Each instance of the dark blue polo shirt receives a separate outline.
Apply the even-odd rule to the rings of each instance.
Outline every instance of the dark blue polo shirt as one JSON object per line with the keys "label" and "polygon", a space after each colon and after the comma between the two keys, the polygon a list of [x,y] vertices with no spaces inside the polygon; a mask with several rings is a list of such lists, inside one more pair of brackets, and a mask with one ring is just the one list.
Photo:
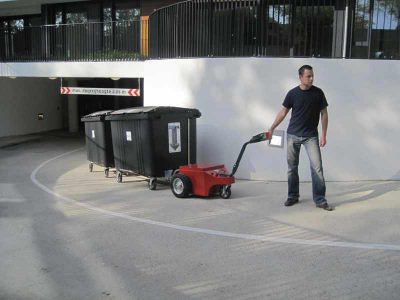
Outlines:
{"label": "dark blue polo shirt", "polygon": [[328,104],[323,92],[320,88],[313,86],[307,90],[303,90],[298,86],[288,92],[282,105],[287,108],[292,110],[290,122],[287,131],[288,134],[290,134],[302,137],[309,137],[318,136],[318,127],[320,116],[320,111],[329,105]]}

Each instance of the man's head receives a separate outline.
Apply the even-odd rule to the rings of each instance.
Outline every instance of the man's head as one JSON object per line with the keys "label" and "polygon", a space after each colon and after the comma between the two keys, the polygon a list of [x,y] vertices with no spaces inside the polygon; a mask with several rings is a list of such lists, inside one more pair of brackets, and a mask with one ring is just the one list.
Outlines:
{"label": "man's head", "polygon": [[303,65],[299,70],[299,78],[302,85],[308,88],[309,88],[312,86],[314,78],[313,68],[309,65]]}

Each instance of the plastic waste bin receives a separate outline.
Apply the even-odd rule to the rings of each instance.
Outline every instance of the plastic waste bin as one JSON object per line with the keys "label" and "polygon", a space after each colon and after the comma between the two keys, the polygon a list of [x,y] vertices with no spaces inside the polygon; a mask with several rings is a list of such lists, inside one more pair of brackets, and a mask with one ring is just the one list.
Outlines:
{"label": "plastic waste bin", "polygon": [[162,177],[169,179],[175,171],[179,169],[179,166],[196,162],[196,119],[201,116],[200,110],[178,107],[154,106],[150,107],[138,107],[125,109],[112,112],[105,118],[110,122],[111,126],[115,166],[117,170],[117,182],[122,182],[122,176],[125,175],[135,174],[145,176],[149,178],[149,189],[154,190],[157,185],[157,179]]}
{"label": "plastic waste bin", "polygon": [[86,148],[87,150],[87,158],[89,161],[89,169],[91,173],[93,170],[93,164],[95,164],[104,167],[104,172],[107,178],[109,174],[109,168],[114,168],[114,160],[112,140],[111,129],[109,121],[105,120],[106,116],[113,112],[110,110],[105,110],[92,113],[81,118],[81,119],[85,124]]}

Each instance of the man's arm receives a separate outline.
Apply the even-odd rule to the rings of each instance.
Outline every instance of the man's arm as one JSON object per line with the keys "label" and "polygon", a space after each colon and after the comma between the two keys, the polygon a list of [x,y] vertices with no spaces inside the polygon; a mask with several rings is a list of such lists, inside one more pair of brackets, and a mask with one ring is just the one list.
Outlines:
{"label": "man's arm", "polygon": [[290,109],[289,109],[284,106],[282,106],[282,108],[277,115],[275,119],[275,120],[271,126],[269,130],[270,136],[271,138],[272,136],[272,134],[276,127],[283,121]]}
{"label": "man's arm", "polygon": [[320,146],[323,147],[326,145],[326,140],[328,125],[328,114],[327,107],[320,111],[321,115],[322,133],[320,139]]}

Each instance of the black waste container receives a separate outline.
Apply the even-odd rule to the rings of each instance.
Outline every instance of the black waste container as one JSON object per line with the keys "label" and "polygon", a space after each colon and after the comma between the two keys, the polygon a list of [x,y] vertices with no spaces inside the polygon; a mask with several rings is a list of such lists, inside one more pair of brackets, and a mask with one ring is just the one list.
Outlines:
{"label": "black waste container", "polygon": [[85,130],[87,154],[87,158],[89,161],[89,169],[91,173],[93,170],[93,164],[95,164],[104,167],[104,173],[107,178],[109,174],[109,168],[114,168],[114,160],[112,140],[110,121],[106,121],[104,118],[112,112],[111,110],[105,110],[92,113],[81,118],[81,119],[85,124]]}
{"label": "black waste container", "polygon": [[177,107],[153,106],[151,107],[139,107],[131,108],[115,111],[106,117],[106,120],[110,121],[112,134],[114,156],[115,166],[117,170],[117,181],[121,183],[123,175],[136,174],[149,177],[149,187],[151,190],[156,189],[156,177],[171,177],[173,172],[183,165],[196,162],[196,119],[201,116],[200,110]]}

